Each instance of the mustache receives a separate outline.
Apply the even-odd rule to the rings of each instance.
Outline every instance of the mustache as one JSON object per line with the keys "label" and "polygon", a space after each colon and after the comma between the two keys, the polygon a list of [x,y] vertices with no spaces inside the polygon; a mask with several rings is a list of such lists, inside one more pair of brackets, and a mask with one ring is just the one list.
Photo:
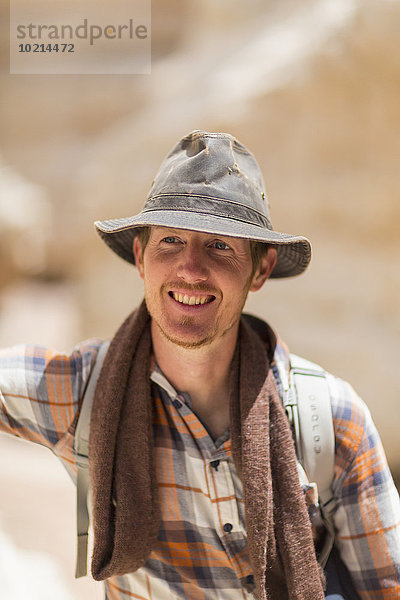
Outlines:
{"label": "mustache", "polygon": [[209,295],[215,295],[215,296],[219,294],[219,290],[217,288],[211,287],[205,283],[199,282],[200,283],[189,284],[185,282],[179,281],[173,281],[162,285],[162,291],[168,291],[176,289],[189,292],[193,291],[204,292]]}

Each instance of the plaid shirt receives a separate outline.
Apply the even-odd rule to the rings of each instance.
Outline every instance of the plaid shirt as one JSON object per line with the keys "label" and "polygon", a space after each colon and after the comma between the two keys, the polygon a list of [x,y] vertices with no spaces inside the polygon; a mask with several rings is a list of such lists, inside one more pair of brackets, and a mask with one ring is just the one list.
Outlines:
{"label": "plaid shirt", "polygon": [[[145,565],[136,572],[105,581],[106,600],[146,600],[187,598],[226,600],[252,597],[253,581],[247,548],[241,483],[232,460],[229,432],[214,442],[191,408],[189,395],[177,393],[158,369],[152,371],[154,405],[154,432],[157,474],[162,514],[162,523],[157,544]],[[336,541],[362,600],[394,600],[400,598],[400,503],[386,461],[379,437],[366,407],[348,384],[337,380],[342,392],[332,405],[336,443],[335,473],[333,485],[337,508],[335,513]],[[100,343],[97,339],[79,345],[70,356],[35,346],[17,346],[0,352],[0,430],[47,446],[58,456],[72,477],[76,479],[76,467],[73,452],[73,431],[83,395]]]}

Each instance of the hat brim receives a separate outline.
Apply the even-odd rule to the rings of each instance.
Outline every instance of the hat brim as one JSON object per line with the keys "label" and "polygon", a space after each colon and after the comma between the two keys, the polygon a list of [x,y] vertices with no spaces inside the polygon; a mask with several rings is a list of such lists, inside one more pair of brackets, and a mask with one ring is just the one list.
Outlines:
{"label": "hat brim", "polygon": [[308,239],[304,237],[279,232],[238,220],[234,217],[230,218],[216,216],[209,213],[205,214],[192,211],[153,210],[140,213],[134,216],[125,218],[100,221],[95,222],[96,230],[107,245],[119,256],[130,263],[135,264],[133,252],[133,241],[138,232],[138,228],[145,226],[162,226],[196,231],[246,239],[274,244],[278,254],[277,262],[271,274],[271,278],[282,278],[298,275],[305,271],[311,259],[311,245]]}

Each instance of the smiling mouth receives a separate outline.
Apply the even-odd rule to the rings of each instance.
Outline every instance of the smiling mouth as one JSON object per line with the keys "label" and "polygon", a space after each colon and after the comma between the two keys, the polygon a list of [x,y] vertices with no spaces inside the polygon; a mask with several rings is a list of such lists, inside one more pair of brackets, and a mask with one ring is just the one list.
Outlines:
{"label": "smiling mouth", "polygon": [[215,296],[211,295],[201,296],[191,296],[187,294],[183,294],[175,292],[168,292],[169,296],[179,303],[185,305],[193,306],[198,305],[202,305],[207,304],[215,300]]}

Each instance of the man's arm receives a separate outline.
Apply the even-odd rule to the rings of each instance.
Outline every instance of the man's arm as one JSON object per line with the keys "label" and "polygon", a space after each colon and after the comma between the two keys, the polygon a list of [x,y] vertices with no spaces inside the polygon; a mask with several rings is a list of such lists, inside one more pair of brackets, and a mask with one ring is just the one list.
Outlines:
{"label": "man's arm", "polygon": [[0,430],[43,445],[53,449],[69,430],[79,409],[86,383],[93,365],[99,344],[99,340],[90,340],[79,345],[70,355],[60,353],[38,346],[22,345],[0,350]]}
{"label": "man's arm", "polygon": [[355,587],[363,600],[384,600],[400,598],[400,507],[399,496],[393,482],[380,439],[367,408],[349,385],[339,381],[342,391],[341,397],[333,403],[336,449],[334,492],[338,505],[334,518],[337,531],[336,542],[342,557],[351,574]]}

